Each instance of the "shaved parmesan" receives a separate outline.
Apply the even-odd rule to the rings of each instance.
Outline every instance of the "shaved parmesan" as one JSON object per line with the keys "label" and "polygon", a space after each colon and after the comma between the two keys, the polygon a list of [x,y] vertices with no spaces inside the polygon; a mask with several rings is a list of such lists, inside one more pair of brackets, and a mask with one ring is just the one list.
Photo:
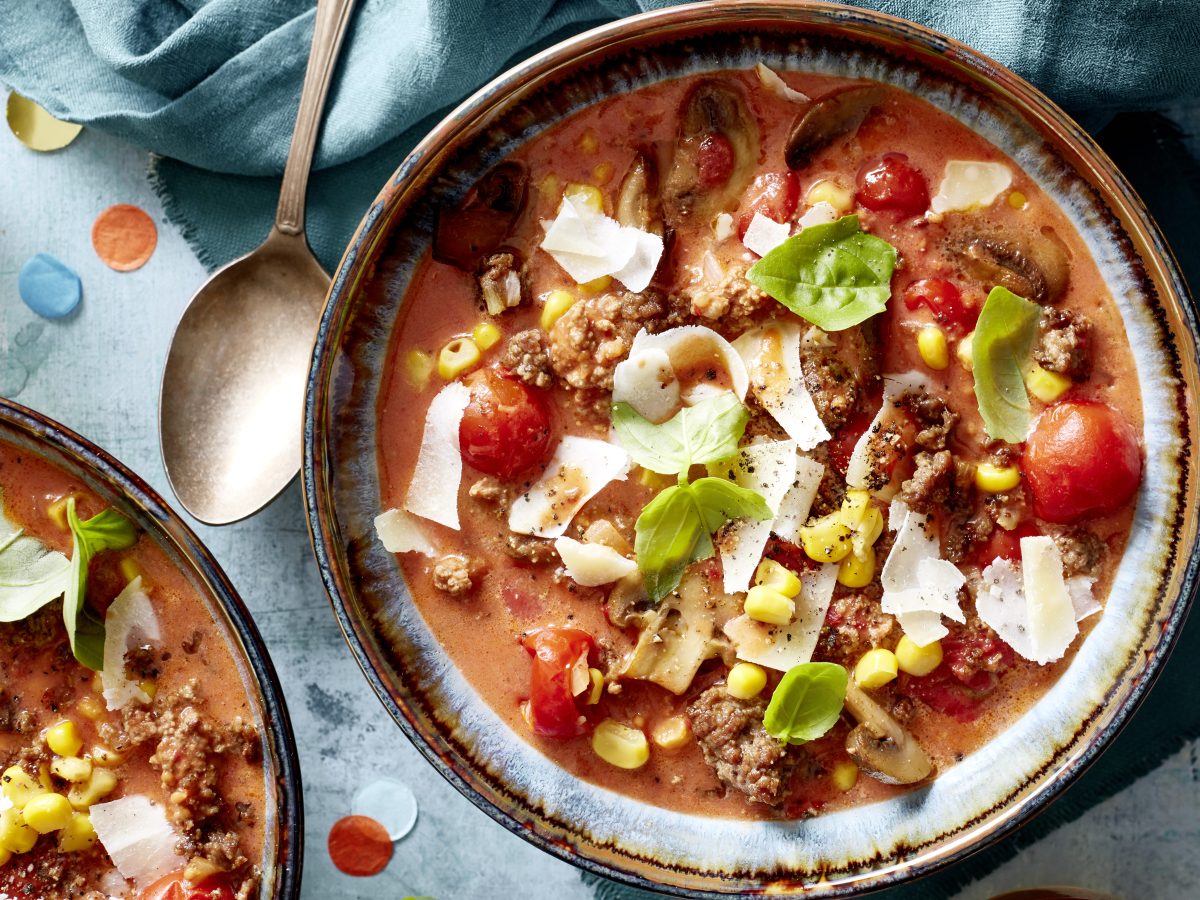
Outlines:
{"label": "shaved parmesan", "polygon": [[768,324],[742,335],[733,344],[751,375],[751,389],[758,400],[802,450],[811,450],[831,437],[821,419],[805,383],[800,358],[801,330],[799,322],[787,320]]}
{"label": "shaved parmesan", "polygon": [[[774,515],[778,512],[781,501],[793,483],[797,461],[796,443],[790,440],[752,444],[739,450],[733,466],[733,482],[761,495]],[[722,530],[717,541],[721,554],[725,593],[735,593],[747,590],[772,530],[772,520],[737,519],[731,522]]]}
{"label": "shaved parmesan", "polygon": [[735,233],[734,222],[732,215],[727,212],[721,212],[716,217],[713,224],[713,229],[714,239],[718,242],[723,242]]}
{"label": "shaved parmesan", "polygon": [[756,211],[748,226],[742,239],[743,244],[749,249],[761,257],[766,255],[789,238],[791,230],[790,223],[779,223]]}
{"label": "shaved parmesan", "polygon": [[976,611],[982,621],[996,632],[999,637],[1021,656],[1027,659],[1033,659],[1033,651],[1020,567],[1003,557],[999,557],[982,570],[982,580],[975,597]]}
{"label": "shaved parmesan", "polygon": [[1075,612],[1075,616],[1077,623],[1099,611],[1103,608],[1095,598],[1092,591],[1096,579],[1088,576],[1075,576],[1066,580],[1067,589]]}
{"label": "shaved parmesan", "polygon": [[101,678],[106,705],[109,710],[119,710],[134,700],[148,704],[152,698],[142,690],[138,682],[127,678],[125,666],[125,655],[132,646],[160,641],[161,637],[159,622],[149,598],[142,588],[142,579],[139,575],[131,581],[112,603],[105,616],[105,632]]}
{"label": "shaved parmesan", "polygon": [[957,596],[966,579],[956,565],[940,558],[940,546],[928,516],[910,510],[901,501],[893,501],[889,511],[889,528],[897,531],[897,536],[881,572],[881,582],[884,590],[881,602],[882,611],[896,616],[905,634],[921,646],[946,636],[949,632],[941,622],[943,615],[955,621],[966,622]]}
{"label": "shaved parmesan", "polygon": [[456,530],[460,528],[458,506],[459,488],[462,475],[462,462],[459,438],[459,430],[465,409],[470,399],[470,390],[461,382],[452,382],[442,389],[433,399],[428,409],[419,453],[405,501],[405,507],[409,512]]}
{"label": "shaved parmesan", "polygon": [[799,544],[799,529],[807,519],[821,482],[824,476],[825,468],[822,464],[801,454],[797,459],[795,479],[779,504],[779,508],[771,530],[780,537],[793,543]]}
{"label": "shaved parmesan", "polygon": [[832,223],[839,218],[839,213],[831,203],[824,201],[819,201],[811,207],[799,218],[797,223],[801,229],[816,225]]}
{"label": "shaved parmesan", "polygon": [[788,86],[781,76],[762,62],[758,62],[755,67],[755,71],[762,85],[769,90],[786,100],[803,103],[809,102],[811,98],[805,94]]}
{"label": "shaved parmesan", "polygon": [[563,534],[573,517],[585,504],[611,481],[624,479],[631,465],[630,456],[622,449],[605,441],[568,435],[561,439],[549,463],[538,481],[512,503],[508,521],[509,528],[516,533],[542,537],[557,537]]}
{"label": "shaved parmesan", "polygon": [[896,404],[896,400],[911,391],[928,390],[929,384],[925,376],[917,371],[901,374],[884,376],[884,393],[881,407],[870,425],[859,438],[848,461],[846,476],[847,486],[854,489],[878,490],[879,467],[888,460],[881,458],[881,449],[874,446],[880,435],[887,428],[898,423],[903,414]]}
{"label": "shaved parmesan", "polygon": [[429,539],[419,521],[414,517],[399,509],[389,509],[375,518],[374,523],[377,535],[387,551],[393,553],[416,552],[431,558],[436,557],[440,553]]}
{"label": "shaved parmesan", "polygon": [[134,794],[109,802],[94,804],[89,811],[92,825],[100,842],[123,877],[133,880],[140,889],[171,872],[182,868],[187,861],[176,852],[176,845],[180,837],[168,823],[163,807],[156,804],[146,796]]}
{"label": "shaved parmesan", "polygon": [[681,390],[668,353],[659,347],[650,347],[630,354],[628,358],[617,365],[614,374],[613,403],[626,402],[646,419],[657,424],[667,421],[677,412],[681,404]]}
{"label": "shaved parmesan", "polygon": [[663,242],[660,236],[629,226],[624,226],[573,197],[565,196],[556,218],[548,224],[541,246],[577,283],[585,283],[604,276],[613,276],[633,292],[644,290],[654,275],[663,252]]}
{"label": "shaved parmesan", "polygon": [[614,375],[614,383],[623,366],[646,351],[657,350],[666,353],[676,379],[683,373],[696,373],[696,381],[680,382],[680,397],[685,404],[693,405],[713,393],[727,389],[719,381],[715,382],[703,376],[715,366],[726,373],[729,381],[728,387],[743,401],[749,388],[750,378],[742,358],[730,343],[715,331],[703,325],[687,325],[652,334],[643,329],[638,332],[630,347],[630,358],[618,365]]}
{"label": "shaved parmesan", "polygon": [[636,562],[625,557],[609,546],[598,543],[583,543],[564,536],[555,539],[555,548],[563,562],[569,576],[578,584],[585,586],[598,586],[613,582],[633,573],[637,568]]}
{"label": "shaved parmesan", "polygon": [[941,184],[931,201],[931,210],[936,213],[971,210],[988,206],[1012,184],[1012,174],[1009,168],[1001,164],[992,162],[952,160],[947,162]]}
{"label": "shaved parmesan", "polygon": [[745,615],[729,620],[724,627],[724,632],[734,644],[737,658],[783,672],[795,666],[810,661],[818,640],[832,598],[837,576],[838,564],[828,563],[801,575],[802,589],[796,600],[795,618],[787,627],[773,626],[752,619]]}

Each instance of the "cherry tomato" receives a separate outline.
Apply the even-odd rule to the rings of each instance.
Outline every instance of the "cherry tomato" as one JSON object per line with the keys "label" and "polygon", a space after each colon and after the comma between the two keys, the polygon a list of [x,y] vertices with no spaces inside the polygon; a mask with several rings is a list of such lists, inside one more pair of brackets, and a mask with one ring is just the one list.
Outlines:
{"label": "cherry tomato", "polygon": [[965,302],[959,289],[949,280],[938,278],[926,278],[911,283],[904,291],[905,306],[910,310],[915,310],[924,305],[933,313],[936,320],[944,327],[963,333],[969,332],[974,328],[980,313],[980,307]]}
{"label": "cherry tomato", "polygon": [[973,555],[976,564],[984,568],[1000,557],[1014,563],[1020,559],[1020,538],[1038,536],[1042,533],[1032,521],[1025,521],[1011,531],[997,527],[984,543],[975,548]]}
{"label": "cherry tomato", "polygon": [[484,369],[471,374],[466,381],[471,390],[471,397],[464,413],[459,432],[460,449],[463,460],[484,473],[507,479],[545,462],[549,455],[551,439],[549,407],[542,396],[507,372],[497,369]]}
{"label": "cherry tomato", "polygon": [[1048,408],[1039,417],[1025,447],[1023,464],[1036,516],[1051,522],[1069,524],[1087,517],[1116,512],[1134,496],[1141,478],[1142,462],[1139,436],[1119,411],[1103,403],[1092,401],[1062,401]]}
{"label": "cherry tomato", "polygon": [[571,690],[571,672],[581,657],[585,659],[594,646],[593,638],[582,630],[564,627],[548,626],[529,633],[522,638],[522,644],[533,657],[530,698],[527,718],[535,734],[546,737],[564,739],[578,736],[586,732],[586,723],[582,721],[575,697]]}
{"label": "cherry tomato", "polygon": [[888,153],[879,160],[864,166],[858,174],[856,200],[863,206],[874,211],[892,211],[907,217],[922,214],[929,206],[929,192],[924,176],[908,162],[907,155],[896,153]]}
{"label": "cherry tomato", "polygon": [[697,158],[697,165],[700,187],[705,188],[713,188],[722,186],[730,179],[734,165],[734,149],[729,139],[719,132],[710,132],[700,139]]}
{"label": "cherry tomato", "polygon": [[739,238],[743,238],[755,213],[759,213],[781,224],[790,220],[798,205],[800,194],[800,183],[798,173],[790,171],[784,173],[768,172],[756,177],[748,193],[752,198],[747,212],[743,213],[739,220]]}
{"label": "cherry tomato", "polygon": [[229,877],[223,873],[213,873],[193,882],[185,880],[183,872],[179,871],[163,877],[138,894],[139,900],[234,900],[235,895]]}

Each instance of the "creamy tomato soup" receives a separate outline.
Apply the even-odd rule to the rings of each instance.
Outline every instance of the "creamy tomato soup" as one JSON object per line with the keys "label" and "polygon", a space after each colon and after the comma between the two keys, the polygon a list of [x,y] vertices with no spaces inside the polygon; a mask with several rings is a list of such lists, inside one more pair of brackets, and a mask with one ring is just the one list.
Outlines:
{"label": "creamy tomato soup", "polygon": [[441,210],[431,255],[416,269],[392,346],[378,411],[383,492],[379,536],[401,563],[413,602],[458,668],[509,725],[576,776],[666,808],[731,817],[803,816],[877,799],[937,777],[1028,709],[1059,676],[1100,611],[1128,535],[1141,467],[1141,402],[1122,322],[1085,245],[1053,202],[1004,154],[960,123],[907,93],[883,85],[759,69],[668,80],[591,106],[531,140],[482,177],[457,208]]}
{"label": "creamy tomato soup", "polygon": [[[266,811],[261,743],[252,706],[224,637],[194,589],[156,543],[67,474],[0,441],[0,559],[6,652],[0,666],[0,896],[223,900],[258,896]],[[63,586],[77,575],[68,566],[85,545],[93,552],[80,569],[86,581],[82,593]],[[81,599],[73,650],[63,605]]]}

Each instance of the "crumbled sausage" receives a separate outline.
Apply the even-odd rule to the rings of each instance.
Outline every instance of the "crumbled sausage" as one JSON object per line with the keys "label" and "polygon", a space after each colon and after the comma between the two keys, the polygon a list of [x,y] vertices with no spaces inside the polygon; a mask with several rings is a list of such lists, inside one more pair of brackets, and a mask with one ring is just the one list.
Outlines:
{"label": "crumbled sausage", "polygon": [[1069,577],[1079,575],[1095,576],[1105,551],[1105,544],[1098,536],[1084,528],[1074,528],[1053,535],[1054,542],[1060,552],[1065,576]]}
{"label": "crumbled sausage", "polygon": [[893,635],[896,625],[895,617],[882,611],[878,601],[862,592],[853,592],[834,597],[827,612],[819,643],[822,657],[827,660],[853,660],[871,648],[885,645]]}
{"label": "crumbled sausage", "polygon": [[915,457],[915,469],[913,475],[901,484],[900,498],[914,510],[921,513],[929,513],[946,505],[951,496],[954,467],[953,457],[949,451],[942,450],[935,453],[920,450]]}
{"label": "crumbled sausage", "polygon": [[493,476],[485,476],[477,481],[470,487],[468,492],[470,497],[484,503],[495,507],[499,515],[507,515],[508,507],[511,501],[511,492],[509,487]]}
{"label": "crumbled sausage", "polygon": [[788,745],[767,734],[762,721],[767,701],[762,697],[743,700],[732,697],[722,683],[711,687],[698,696],[687,708],[687,714],[705,760],[723,783],[746,795],[749,800],[773,806],[783,803],[796,762],[789,753]]}
{"label": "crumbled sausage", "polygon": [[483,564],[462,554],[447,554],[436,561],[433,570],[433,581],[434,587],[453,596],[463,595],[471,591],[475,586],[475,582],[484,572]]}
{"label": "crumbled sausage", "polygon": [[480,293],[489,314],[498,315],[507,309],[519,306],[525,298],[525,291],[520,271],[520,265],[515,255],[510,252],[498,252],[487,258],[479,278]]}
{"label": "crumbled sausage", "polygon": [[946,663],[957,678],[964,683],[970,682],[980,672],[997,673],[1010,668],[1014,661],[1013,653],[994,631],[972,612],[968,616],[965,624],[951,624],[951,635],[942,640]]}
{"label": "crumbled sausage", "polygon": [[815,326],[808,329],[801,343],[801,366],[807,387],[821,420],[830,431],[836,430],[853,415],[866,391],[878,373],[878,355],[872,345],[876,339],[873,327],[861,325],[828,334]]}
{"label": "crumbled sausage", "polygon": [[1038,342],[1034,351],[1034,358],[1043,368],[1077,381],[1087,380],[1092,366],[1091,337],[1091,323],[1083,314],[1057,308],[1048,308],[1043,311],[1040,322]]}
{"label": "crumbled sausage", "polygon": [[943,399],[921,391],[906,393],[896,401],[898,406],[912,414],[916,420],[918,429],[915,438],[915,444],[922,449],[930,451],[941,451],[946,449],[947,438],[958,421],[958,414],[949,409]]}
{"label": "crumbled sausage", "polygon": [[769,295],[748,281],[745,276],[749,266],[735,265],[726,271],[716,283],[704,283],[689,290],[686,297],[692,312],[718,326],[721,331],[731,334],[743,332],[753,325],[754,319],[770,307],[772,301]]}
{"label": "crumbled sausage", "polygon": [[553,383],[553,371],[544,335],[539,329],[528,329],[517,333],[509,340],[499,359],[500,364],[511,372],[524,383],[537,388],[549,388]]}
{"label": "crumbled sausage", "polygon": [[504,552],[511,557],[535,565],[539,565],[557,561],[558,555],[551,540],[526,536],[517,534],[509,534],[505,540],[503,548]]}

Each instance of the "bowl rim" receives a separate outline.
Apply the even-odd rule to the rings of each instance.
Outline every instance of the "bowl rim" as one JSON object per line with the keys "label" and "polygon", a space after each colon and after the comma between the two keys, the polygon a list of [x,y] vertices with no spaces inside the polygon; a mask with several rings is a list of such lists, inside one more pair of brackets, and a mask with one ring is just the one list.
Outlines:
{"label": "bowl rim", "polygon": [[[610,22],[574,35],[501,72],[459,104],[408,152],[367,209],[337,267],[320,322],[306,389],[302,479],[309,531],[319,569],[336,618],[355,659],[371,687],[412,744],[452,786],[495,821],[551,855],[591,873],[631,887],[674,896],[724,898],[738,894],[659,883],[578,852],[524,824],[492,802],[425,739],[411,712],[398,702],[379,673],[339,584],[327,515],[331,500],[324,492],[325,450],[316,428],[333,351],[329,339],[336,315],[357,287],[381,234],[378,227],[405,183],[461,133],[476,128],[514,92],[560,69],[570,69],[578,59],[636,38],[676,32],[690,22],[716,17],[799,23],[794,27],[827,25],[844,29],[858,21],[926,51],[940,52],[954,66],[989,84],[980,87],[1014,100],[1022,115],[1049,131],[1078,154],[1078,162],[1105,201],[1118,207],[1122,230],[1136,235],[1148,252],[1135,254],[1148,270],[1147,280],[1167,288],[1161,303],[1175,307],[1193,348],[1200,333],[1195,306],[1172,251],[1147,207],[1106,153],[1083,128],[1040,90],[992,58],[945,34],[891,14],[815,0],[708,0],[648,12]],[[1163,606],[1170,608],[1151,657],[1110,721],[1036,792],[969,831],[969,840],[950,840],[930,858],[862,872],[822,896],[856,896],[914,881],[949,867],[1007,837],[1043,811],[1088,769],[1124,728],[1155,682],[1174,648],[1200,584],[1200,534],[1194,532],[1186,560],[1173,566],[1179,574],[1179,595]],[[1197,469],[1190,460],[1181,467],[1185,484]],[[1180,334],[1164,326],[1178,343]],[[805,893],[800,887],[785,893]]]}
{"label": "bowl rim", "polygon": [[279,678],[267,649],[248,608],[215,558],[178,513],[145,481],[116,458],[71,429],[45,415],[12,400],[0,396],[0,426],[9,426],[37,443],[73,458],[121,495],[143,514],[143,528],[147,523],[183,557],[190,562],[214,601],[224,610],[245,651],[244,660],[253,675],[262,700],[268,747],[275,762],[277,790],[280,801],[276,810],[277,856],[273,897],[294,900],[300,896],[304,842],[303,799],[296,742]]}

